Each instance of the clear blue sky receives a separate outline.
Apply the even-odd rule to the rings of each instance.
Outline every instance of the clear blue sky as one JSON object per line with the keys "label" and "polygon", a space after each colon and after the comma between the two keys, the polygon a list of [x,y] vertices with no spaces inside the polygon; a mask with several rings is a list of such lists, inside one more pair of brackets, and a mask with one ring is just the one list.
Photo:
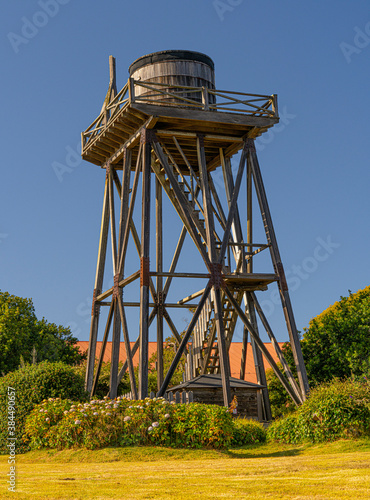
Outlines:
{"label": "clear blue sky", "polygon": [[[80,340],[87,340],[96,262],[104,177],[104,171],[78,159],[80,134],[99,114],[108,84],[108,55],[116,56],[119,89],[127,81],[129,64],[144,54],[164,49],[189,49],[206,53],[215,60],[217,88],[253,93],[278,94],[281,123],[267,138],[258,142],[258,153],[282,256],[291,285],[291,297],[299,331],[307,326],[310,319],[351,290],[355,291],[369,285],[369,149],[370,11],[369,2],[336,0],[303,2],[292,1],[206,0],[189,1],[147,0],[125,1],[43,0],[5,3],[0,21],[2,73],[1,80],[2,111],[1,144],[2,160],[0,190],[0,288],[13,294],[33,299],[37,315],[57,324],[70,325]],[[260,295],[279,340],[287,340],[272,290]],[[71,169],[58,179],[52,165],[57,161]]]}

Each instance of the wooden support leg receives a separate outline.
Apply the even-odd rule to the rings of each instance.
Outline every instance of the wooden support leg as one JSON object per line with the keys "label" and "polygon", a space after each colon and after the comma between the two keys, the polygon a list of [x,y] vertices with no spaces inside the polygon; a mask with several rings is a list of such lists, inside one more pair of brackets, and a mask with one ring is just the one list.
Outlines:
{"label": "wooden support leg", "polygon": [[142,173],[142,222],[141,245],[141,265],[140,300],[140,342],[139,365],[139,399],[144,399],[148,394],[148,352],[149,330],[149,286],[150,282],[149,269],[150,228],[150,197],[151,151],[151,142],[148,136],[148,131],[145,129],[142,134],[143,150]]}
{"label": "wooden support leg", "polygon": [[121,324],[119,311],[117,299],[115,299],[114,306],[114,319],[113,324],[112,347],[111,361],[110,378],[110,385],[109,398],[113,399],[117,397],[118,381],[119,351],[120,351],[120,336]]}
{"label": "wooden support leg", "polygon": [[248,336],[248,330],[244,325],[243,332],[242,353],[241,358],[240,380],[245,380],[246,365],[247,357]]}
{"label": "wooden support leg", "polygon": [[248,158],[251,164],[254,183],[265,228],[266,236],[270,246],[271,257],[274,265],[275,271],[279,278],[278,286],[283,309],[297,371],[303,400],[309,392],[309,384],[300,344],[290,299],[286,280],[275,233],[269,208],[256,152],[253,139],[249,139],[249,151]]}
{"label": "wooden support leg", "polygon": [[95,358],[99,318],[99,306],[95,303],[95,299],[102,289],[108,237],[109,221],[109,194],[108,179],[106,176],[102,215],[97,264],[93,300],[91,322],[89,344],[85,382],[85,388],[87,392],[91,393],[93,385]]}
{"label": "wooden support leg", "polygon": [[278,367],[276,363],[264,344],[259,337],[258,333],[254,329],[246,315],[241,308],[234,298],[233,295],[227,287],[225,287],[225,292],[238,314],[240,318],[248,329],[251,336],[255,341],[259,348],[274,371],[276,375],[280,381],[295,403],[299,405],[301,401],[297,397],[295,393]]}
{"label": "wooden support leg", "polygon": [[[157,390],[159,390],[163,383],[164,372],[163,369],[163,292],[163,280],[162,276],[157,276],[157,298],[158,302],[157,323]],[[158,273],[163,272],[163,239],[162,216],[162,188],[157,178],[156,180],[156,269]]]}

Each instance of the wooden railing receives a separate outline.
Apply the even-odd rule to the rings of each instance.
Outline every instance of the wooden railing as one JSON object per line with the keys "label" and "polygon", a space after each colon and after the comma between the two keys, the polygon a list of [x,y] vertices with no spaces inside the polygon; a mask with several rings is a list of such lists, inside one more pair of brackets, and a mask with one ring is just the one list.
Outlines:
{"label": "wooden railing", "polygon": [[[82,134],[82,151],[113,122],[121,109],[135,103],[154,104],[156,105],[196,109],[207,111],[225,111],[239,113],[244,113],[250,116],[278,118],[277,98],[276,94],[270,95],[249,94],[245,93],[221,90],[214,90],[204,87],[177,86],[164,83],[157,83],[143,82],[129,78],[128,82],[109,103],[102,110],[100,114]],[[137,92],[139,88],[147,90],[144,94]]]}
{"label": "wooden railing", "polygon": [[[165,398],[168,402],[173,402],[177,404],[187,404],[193,402],[193,392],[191,391],[184,391],[180,392],[180,391],[175,392],[175,395],[172,391],[168,391],[170,392],[166,393]],[[132,397],[132,393],[130,392],[122,395],[126,398],[129,399],[133,399]],[[150,399],[154,399],[156,396],[154,392],[150,392]]]}

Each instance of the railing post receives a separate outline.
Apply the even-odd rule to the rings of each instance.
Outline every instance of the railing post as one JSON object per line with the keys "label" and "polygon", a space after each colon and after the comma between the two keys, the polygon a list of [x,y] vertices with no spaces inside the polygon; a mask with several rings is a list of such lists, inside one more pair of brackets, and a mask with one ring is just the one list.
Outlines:
{"label": "railing post", "polygon": [[278,112],[278,107],[277,94],[273,94],[272,97],[272,109],[274,113],[275,117],[279,117]]}
{"label": "railing post", "polygon": [[133,78],[131,76],[128,81],[129,98],[129,102],[130,104],[135,102],[135,82]]}
{"label": "railing post", "polygon": [[206,87],[202,87],[202,99],[203,109],[206,111],[210,110],[209,109],[208,89]]}

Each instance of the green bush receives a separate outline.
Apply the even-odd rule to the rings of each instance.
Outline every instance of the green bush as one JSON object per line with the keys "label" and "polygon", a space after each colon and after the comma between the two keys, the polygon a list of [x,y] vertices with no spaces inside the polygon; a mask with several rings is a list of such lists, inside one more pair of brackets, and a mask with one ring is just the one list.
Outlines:
{"label": "green bush", "polygon": [[44,447],[62,449],[76,446],[91,449],[111,446],[148,445],[195,448],[205,447],[224,448],[230,445],[233,431],[232,417],[224,407],[194,403],[188,405],[169,403],[162,398],[158,398],[132,401],[119,397],[114,400],[93,400],[89,403],[75,403],[58,399],[44,401],[33,409],[26,422],[25,437],[32,449]]}
{"label": "green bush", "polygon": [[26,366],[8,374],[0,378],[0,452],[3,453],[7,452],[8,432],[8,388],[12,388],[15,395],[15,428],[16,446],[17,454],[27,450],[27,445],[23,442],[22,437],[24,430],[25,418],[30,413],[34,406],[47,398],[70,398],[82,400],[87,396],[84,390],[84,381],[82,377],[74,372],[74,368],[61,362],[52,363],[46,361],[39,364]]}
{"label": "green bush", "polygon": [[255,420],[240,418],[236,418],[233,423],[233,434],[231,442],[232,446],[241,446],[251,444],[262,443],[266,441],[266,432],[262,424]]}
{"label": "green bush", "polygon": [[315,443],[344,438],[358,437],[370,435],[370,385],[367,379],[363,377],[362,381],[349,380],[343,381],[336,379],[329,383],[323,384],[312,390],[308,399],[299,407],[295,413],[274,422],[268,429],[268,435],[269,439],[290,443],[295,443],[307,441]]}

